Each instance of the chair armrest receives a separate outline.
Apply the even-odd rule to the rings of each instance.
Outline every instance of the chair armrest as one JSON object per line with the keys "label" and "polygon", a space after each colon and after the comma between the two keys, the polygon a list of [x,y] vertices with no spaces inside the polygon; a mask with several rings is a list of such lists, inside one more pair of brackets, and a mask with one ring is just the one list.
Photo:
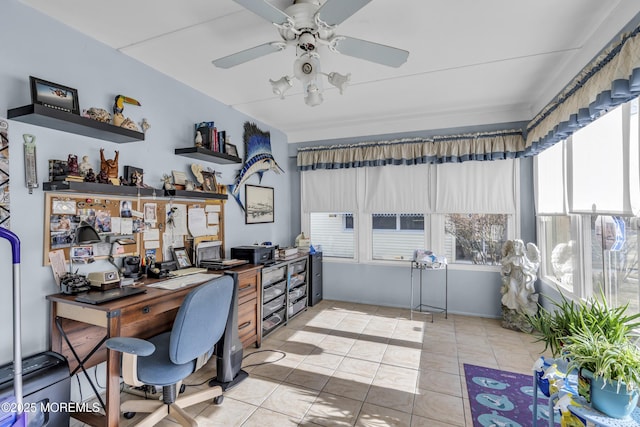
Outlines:
{"label": "chair armrest", "polygon": [[138,356],[150,356],[155,350],[155,346],[148,341],[136,338],[126,337],[115,337],[107,340],[106,345],[110,350],[122,352],[122,376],[125,383],[135,387],[140,387],[145,384],[139,380],[137,374],[137,360]]}
{"label": "chair armrest", "polygon": [[155,351],[155,347],[152,343],[142,339],[127,337],[114,337],[116,338],[111,338],[106,341],[106,345],[108,349],[140,356],[149,356]]}

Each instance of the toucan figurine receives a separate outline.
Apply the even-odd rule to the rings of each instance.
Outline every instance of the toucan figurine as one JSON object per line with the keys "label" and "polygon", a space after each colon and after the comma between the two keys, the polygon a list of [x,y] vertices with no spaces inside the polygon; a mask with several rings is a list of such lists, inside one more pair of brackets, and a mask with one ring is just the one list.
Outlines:
{"label": "toucan figurine", "polygon": [[117,126],[121,126],[125,119],[122,113],[124,108],[124,103],[140,106],[141,104],[136,100],[132,98],[122,95],[116,95],[115,100],[113,108],[114,116],[113,120],[113,124]]}

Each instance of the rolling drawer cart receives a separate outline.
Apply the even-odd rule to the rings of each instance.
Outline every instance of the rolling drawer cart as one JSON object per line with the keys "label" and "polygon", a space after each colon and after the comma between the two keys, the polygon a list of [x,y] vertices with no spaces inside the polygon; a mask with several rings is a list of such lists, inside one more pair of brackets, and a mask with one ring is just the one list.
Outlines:
{"label": "rolling drawer cart", "polygon": [[[446,319],[448,315],[448,266],[446,262],[442,263],[428,263],[415,260],[411,262],[411,300],[410,304],[411,316],[411,320],[413,320],[413,313],[426,313],[431,315],[431,322],[433,323],[435,313],[444,313]],[[436,306],[423,303],[423,287],[429,283],[425,281],[423,276],[427,275],[427,271],[431,276],[435,276],[439,272],[444,273],[444,306]],[[419,298],[417,305],[414,301],[414,288],[417,280]],[[414,281],[414,274],[419,277]]]}

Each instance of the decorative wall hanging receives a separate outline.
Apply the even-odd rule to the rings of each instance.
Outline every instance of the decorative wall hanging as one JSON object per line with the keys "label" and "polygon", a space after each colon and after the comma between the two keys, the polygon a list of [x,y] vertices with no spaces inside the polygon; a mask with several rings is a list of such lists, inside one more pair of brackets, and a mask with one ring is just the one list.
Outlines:
{"label": "decorative wall hanging", "polygon": [[9,229],[10,227],[10,217],[9,168],[9,148],[8,127],[8,123],[5,119],[0,119],[0,226]]}
{"label": "decorative wall hanging", "polygon": [[234,184],[229,186],[230,191],[236,200],[240,207],[244,210],[239,194],[241,186],[248,180],[251,175],[258,173],[260,183],[263,175],[266,171],[272,170],[278,174],[284,172],[277,163],[271,152],[270,136],[270,132],[261,131],[255,123],[244,122],[244,134],[243,138],[245,147],[243,168],[239,171]]}

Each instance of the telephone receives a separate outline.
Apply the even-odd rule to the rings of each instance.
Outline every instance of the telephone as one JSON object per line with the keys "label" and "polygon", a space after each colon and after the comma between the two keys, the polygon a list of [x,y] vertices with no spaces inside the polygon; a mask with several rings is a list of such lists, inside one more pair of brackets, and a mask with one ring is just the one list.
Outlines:
{"label": "telephone", "polygon": [[140,267],[141,260],[139,256],[125,256],[123,263],[123,273],[124,277],[129,278],[136,280],[141,278],[142,274]]}
{"label": "telephone", "polygon": [[60,278],[60,282],[61,292],[68,295],[81,293],[89,290],[91,286],[90,282],[85,276],[73,273],[67,273]]}

